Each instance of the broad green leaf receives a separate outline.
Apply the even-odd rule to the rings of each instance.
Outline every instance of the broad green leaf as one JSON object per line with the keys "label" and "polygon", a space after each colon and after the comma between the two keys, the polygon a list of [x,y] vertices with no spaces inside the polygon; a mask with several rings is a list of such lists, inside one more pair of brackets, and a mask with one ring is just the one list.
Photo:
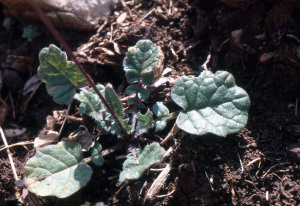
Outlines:
{"label": "broad green leaf", "polygon": [[[104,117],[103,115],[106,110],[105,110],[99,97],[96,93],[93,88],[88,89],[90,90],[83,90],[79,93],[75,94],[75,99],[79,100],[81,102],[79,106],[79,109],[80,113],[83,113],[94,118],[97,121],[102,121]],[[101,94],[104,94],[104,89],[106,88],[102,85],[100,84],[95,86],[97,87],[97,88]]]}
{"label": "broad green leaf", "polygon": [[158,61],[158,59],[157,59],[160,49],[159,45],[155,47],[151,41],[149,40],[139,40],[134,47],[129,48],[129,50],[126,54],[126,56],[123,62],[124,69],[126,73],[126,78],[129,83],[133,83],[140,80],[141,79],[144,84],[149,85],[151,84],[154,78],[154,75],[153,70],[155,65]]}
{"label": "broad green leaf", "polygon": [[25,184],[30,191],[38,195],[43,196],[55,196],[61,198],[67,197],[71,195],[87,184],[91,177],[92,169],[85,163],[81,162],[82,159],[81,148],[80,144],[76,142],[66,142],[61,142],[56,145],[52,145],[46,146],[37,151],[33,157],[29,159],[25,166],[25,176],[24,180]]}
{"label": "broad green leaf", "polygon": [[[145,99],[149,98],[149,92],[144,88],[140,88],[140,90],[138,94],[139,99]],[[126,93],[130,95],[135,94],[136,94],[137,87],[138,86],[133,84],[129,86],[128,86],[126,90]]]}
{"label": "broad green leaf", "polygon": [[137,128],[137,135],[140,135],[147,132],[148,130],[154,126],[154,122],[152,117],[152,113],[148,109],[147,113],[144,115],[139,112],[138,115],[138,122],[136,130]]}
{"label": "broad green leaf", "polygon": [[248,94],[240,87],[236,86],[234,78],[231,74],[225,71],[219,71],[214,74],[209,71],[203,71],[199,77],[188,77],[184,76],[179,79],[175,84],[171,94],[172,100],[186,111],[181,112],[177,118],[176,122],[179,128],[191,134],[202,135],[208,133],[212,133],[224,137],[228,134],[237,132],[244,127],[247,122],[248,116],[248,112],[250,105],[250,100]]}
{"label": "broad green leaf", "polygon": [[123,164],[123,170],[120,174],[119,180],[120,182],[124,182],[126,180],[132,180],[140,178],[143,175],[144,171],[152,165],[160,161],[163,156],[165,152],[165,150],[157,143],[153,143],[149,145],[147,145],[144,149],[142,153],[140,153],[137,148],[136,151],[137,158],[136,159],[132,153],[131,153],[127,155],[127,159],[126,160]]}
{"label": "broad green leaf", "polygon": [[[105,98],[108,103],[112,109],[117,115],[121,122],[125,127],[127,133],[129,133],[130,129],[130,127],[128,124],[128,120],[123,118],[125,116],[122,112],[123,108],[122,104],[120,100],[112,88],[107,86],[105,89]],[[121,135],[121,133],[119,129],[116,124],[112,128],[116,133]],[[112,118],[112,117],[113,116],[109,117]]]}
{"label": "broad green leaf", "polygon": [[102,151],[102,147],[97,141],[94,146],[91,150],[92,160],[93,163],[98,166],[102,166],[104,164],[104,160],[102,156],[101,155]]}
{"label": "broad green leaf", "polygon": [[69,104],[72,102],[73,98],[76,88],[80,88],[86,86],[87,82],[85,78],[78,68],[75,63],[71,61],[67,61],[67,55],[54,45],[50,45],[49,48],[44,48],[41,50],[39,55],[40,65],[38,69],[38,73],[42,81],[46,83],[46,88],[49,94],[53,96],[53,100],[59,104]]}
{"label": "broad green leaf", "polygon": [[167,107],[160,103],[156,103],[153,107],[153,111],[154,113],[157,117],[157,119],[155,123],[156,130],[159,131],[163,130],[166,126],[167,125],[167,121],[165,120],[160,120],[164,117],[167,117],[169,115],[169,111]]}
{"label": "broad green leaf", "polygon": [[[139,99],[138,106],[140,109],[144,109],[146,107]],[[130,98],[127,100],[128,104],[134,104],[135,102],[135,98]]]}

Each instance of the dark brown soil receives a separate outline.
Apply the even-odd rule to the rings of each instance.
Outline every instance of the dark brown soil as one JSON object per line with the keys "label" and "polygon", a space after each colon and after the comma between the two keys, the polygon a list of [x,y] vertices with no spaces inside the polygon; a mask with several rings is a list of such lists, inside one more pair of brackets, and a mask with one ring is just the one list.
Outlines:
{"label": "dark brown soil", "polygon": [[[300,146],[299,142],[300,128],[298,105],[300,90],[300,29],[300,11],[291,3],[268,0],[242,4],[239,9],[232,9],[220,1],[200,0],[174,0],[171,8],[168,0],[161,5],[144,0],[139,8],[131,11],[122,25],[115,25],[112,40],[121,45],[124,51],[141,39],[149,39],[161,47],[165,55],[164,67],[173,69],[172,75],[197,75],[202,71],[201,66],[211,53],[211,60],[208,66],[212,71],[225,70],[233,73],[237,84],[248,92],[251,100],[248,123],[240,133],[221,138],[211,135],[200,137],[187,134],[181,131],[176,136],[177,144],[171,155],[162,162],[170,163],[173,168],[158,195],[172,193],[164,197],[156,197],[144,203],[144,196],[160,172],[150,172],[140,179],[123,186],[117,186],[119,171],[123,161],[115,161],[114,156],[125,154],[125,149],[105,158],[106,162],[103,167],[93,167],[93,175],[86,187],[70,197],[59,200],[53,197],[39,198],[29,193],[24,205],[80,205],[86,202],[92,203],[103,202],[108,205],[277,205],[300,205]],[[59,45],[44,25],[38,25],[42,35],[30,43],[21,38],[23,27],[16,22],[10,31],[0,28],[0,60],[3,65],[9,54],[28,57],[32,60],[31,69],[23,73],[13,70],[13,74],[24,81],[21,85],[3,83],[2,96],[9,106],[9,114],[2,128],[11,128],[11,123],[28,129],[27,136],[23,139],[16,138],[7,140],[9,144],[34,139],[45,126],[47,116],[52,115],[52,111],[66,109],[66,107],[55,104],[47,93],[43,83],[30,102],[25,113],[20,114],[20,90],[31,75],[36,74],[39,51],[51,43]],[[110,82],[123,97],[126,82],[121,86],[125,79],[121,65],[124,57],[124,52],[110,56],[94,49],[106,39],[110,40],[111,24],[115,22],[119,14],[127,11],[118,3],[108,18],[108,24],[99,32],[82,33],[64,30],[60,31],[84,66],[95,81],[105,84]],[[14,180],[6,152],[0,151],[0,205],[22,205],[15,200],[9,202],[8,197],[12,193]],[[20,146],[11,149],[18,174],[22,177],[24,164],[34,153],[33,147],[29,145],[27,150]],[[171,110],[177,110],[161,87],[147,102],[147,106],[151,106],[154,102],[164,101]],[[113,145],[118,138],[104,134],[99,140],[105,149]],[[77,129],[80,123],[69,120],[64,130],[64,136]],[[142,146],[148,141],[160,141],[153,131],[141,140]],[[174,122],[169,122],[167,130],[156,134],[164,139]],[[79,117],[77,105],[72,106],[70,116]],[[11,91],[17,118],[12,115],[12,103],[8,96]],[[96,42],[87,50],[80,50],[81,46],[89,42]],[[231,33],[240,29],[244,32],[238,37]],[[172,84],[167,84],[164,91],[170,91]],[[87,125],[90,131],[94,131],[92,122]],[[153,12],[140,21],[153,7]],[[114,50],[112,44],[107,44],[107,49]],[[105,18],[98,21],[101,27]],[[164,168],[164,163],[154,168]],[[2,23],[4,16],[1,12],[0,17]],[[54,128],[59,131],[59,123]],[[165,149],[174,144],[170,142]],[[135,6],[128,5],[130,10]],[[242,170],[239,156],[243,166]],[[146,181],[146,186],[141,190]]]}

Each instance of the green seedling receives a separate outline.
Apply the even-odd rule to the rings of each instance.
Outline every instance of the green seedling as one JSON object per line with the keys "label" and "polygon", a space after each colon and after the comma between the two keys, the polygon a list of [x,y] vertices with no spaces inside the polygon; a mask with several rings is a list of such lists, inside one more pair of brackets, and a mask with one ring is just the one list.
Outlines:
{"label": "green seedling", "polygon": [[165,152],[165,150],[161,147],[160,147],[158,143],[153,143],[151,144],[146,146],[142,152],[141,153],[139,149],[136,149],[136,153],[135,156],[132,152],[127,155],[127,159],[126,160],[123,164],[123,170],[120,174],[119,180],[120,182],[124,182],[126,180],[132,180],[140,178],[143,175],[144,171],[152,165],[160,161],[163,156]]}
{"label": "green seedling", "polygon": [[34,25],[31,25],[27,26],[23,28],[23,32],[22,37],[27,39],[27,41],[31,42],[33,39],[34,38],[39,36],[40,34],[37,28],[38,27],[32,26]]}
{"label": "green seedling", "polygon": [[14,22],[12,18],[11,17],[8,17],[4,18],[2,26],[8,30],[10,30]]}
{"label": "green seedling", "polygon": [[[250,102],[248,95],[244,90],[236,86],[233,76],[225,71],[219,71],[214,74],[209,71],[203,71],[199,77],[190,77],[182,76],[175,84],[171,94],[173,101],[180,106],[183,110],[170,113],[167,107],[160,103],[153,104],[153,112],[148,108],[141,102],[149,97],[149,92],[142,86],[151,84],[154,77],[153,69],[158,60],[157,59],[160,48],[156,46],[149,40],[140,40],[134,47],[130,47],[123,62],[127,80],[130,84],[126,90],[126,94],[136,96],[128,100],[128,104],[133,104],[132,113],[124,114],[122,103],[113,88],[99,84],[88,89],[85,87],[88,80],[90,85],[94,82],[85,78],[86,74],[82,74],[74,62],[68,61],[65,53],[53,45],[40,51],[40,65],[38,72],[41,78],[46,84],[47,91],[53,97],[54,101],[60,104],[70,104],[74,98],[80,102],[79,109],[80,113],[87,115],[93,118],[98,129],[118,135],[123,141],[108,151],[113,151],[128,144],[132,146],[123,165],[123,170],[120,174],[119,182],[137,179],[141,177],[146,169],[155,163],[161,161],[165,151],[158,143],[153,143],[145,147],[143,152],[136,148],[138,137],[146,133],[155,126],[156,131],[162,131],[166,126],[168,120],[175,119],[179,128],[191,134],[200,135],[211,133],[224,137],[228,134],[237,132],[244,127],[247,121]],[[80,146],[77,142],[60,142],[60,143],[42,148],[26,164],[25,168],[26,174],[25,183],[32,192],[42,196],[52,195],[60,198],[69,196],[80,189],[89,181],[92,172],[87,163],[92,162],[100,167],[104,162],[103,157],[110,152],[103,151],[101,146],[97,141],[90,151],[91,157],[83,159]],[[153,113],[158,117],[153,121]],[[81,89],[79,93],[74,94],[77,89]],[[84,173],[84,178],[77,174]],[[66,173],[71,174],[66,178]]]}

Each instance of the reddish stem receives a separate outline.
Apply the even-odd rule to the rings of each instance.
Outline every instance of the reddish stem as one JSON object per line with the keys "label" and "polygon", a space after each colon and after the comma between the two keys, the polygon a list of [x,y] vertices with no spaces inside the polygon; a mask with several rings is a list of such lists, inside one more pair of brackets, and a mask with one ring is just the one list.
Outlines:
{"label": "reddish stem", "polygon": [[90,76],[87,73],[78,61],[67,44],[57,30],[49,19],[40,7],[36,2],[36,0],[27,0],[28,3],[34,8],[36,12],[44,23],[46,25],[57,40],[62,46],[71,59],[75,62],[78,67],[87,80],[89,84],[95,91],[97,95],[98,95],[102,102],[111,114],[116,121],[117,124],[124,136],[126,137],[128,136],[126,130],[124,126],[119,119],[116,114],[111,108],[101,93],[99,92]]}

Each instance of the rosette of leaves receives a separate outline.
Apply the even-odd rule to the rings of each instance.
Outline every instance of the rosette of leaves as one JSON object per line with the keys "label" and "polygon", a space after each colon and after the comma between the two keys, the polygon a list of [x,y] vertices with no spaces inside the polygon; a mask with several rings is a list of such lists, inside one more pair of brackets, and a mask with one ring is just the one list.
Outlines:
{"label": "rosette of leaves", "polygon": [[[79,107],[79,111],[95,119],[97,123],[97,127],[100,129],[104,129],[108,132],[116,133],[122,135],[114,119],[107,109],[102,105],[102,101],[93,89],[92,87],[88,90],[83,90],[78,94],[75,95],[75,98],[81,102]],[[108,87],[104,87],[103,85],[99,84],[96,86],[100,93],[104,95],[107,102],[116,114],[126,129],[127,133],[129,133],[130,128],[128,124],[129,118],[125,119],[125,114],[122,113],[123,107],[121,101],[115,93],[112,88]]]}
{"label": "rosette of leaves", "polygon": [[228,134],[237,132],[244,127],[247,122],[248,116],[248,112],[250,105],[250,100],[248,94],[240,87],[236,86],[234,78],[231,74],[225,71],[218,71],[214,74],[209,71],[203,71],[199,77],[189,77],[183,76],[176,82],[172,91],[171,96],[174,102],[184,109],[177,118],[176,123],[180,129],[192,134],[201,135],[208,133],[212,133],[224,137]]}
{"label": "rosette of leaves", "polygon": [[[129,83],[137,83],[137,85],[133,84],[127,87],[126,92],[130,95],[138,93],[136,98],[139,98],[138,104],[139,108],[145,108],[145,105],[141,103],[140,99],[146,99],[149,97],[149,93],[146,89],[141,86],[143,84],[147,85],[151,85],[154,78],[154,74],[153,70],[158,60],[157,58],[159,54],[160,48],[159,46],[154,46],[150,40],[139,40],[134,47],[130,47],[123,62],[124,69],[126,73],[126,78]],[[135,98],[129,98],[128,101],[129,104],[135,104]]]}
{"label": "rosette of leaves", "polygon": [[119,180],[120,182],[124,182],[126,180],[132,180],[140,178],[143,174],[145,170],[155,163],[160,162],[165,152],[165,150],[157,143],[153,143],[151,144],[146,146],[142,152],[138,149],[135,150],[135,154],[132,153],[132,152],[127,155],[127,158],[123,164],[123,170],[120,174]]}
{"label": "rosette of leaves", "polygon": [[63,52],[56,46],[51,44],[49,47],[43,48],[40,52],[39,57],[40,65],[38,69],[38,73],[42,81],[46,83],[46,88],[48,93],[52,96],[54,101],[59,104],[69,104],[72,102],[73,98],[76,88],[84,87],[87,83],[87,81],[74,62],[70,61],[67,61],[67,56],[65,52]]}

